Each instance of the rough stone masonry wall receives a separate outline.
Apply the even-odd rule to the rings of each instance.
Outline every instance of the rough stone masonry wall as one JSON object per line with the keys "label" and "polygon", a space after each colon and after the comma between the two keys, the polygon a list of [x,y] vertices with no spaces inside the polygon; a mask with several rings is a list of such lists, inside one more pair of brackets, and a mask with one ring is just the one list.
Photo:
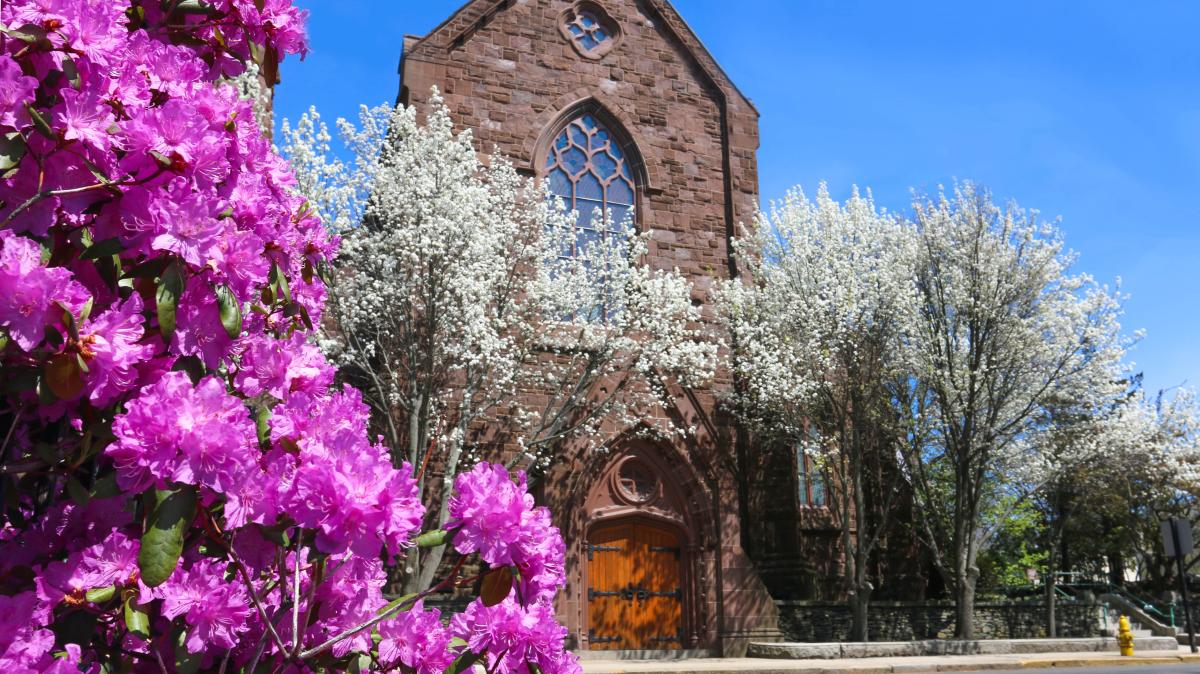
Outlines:
{"label": "rough stone masonry wall", "polygon": [[[586,110],[595,114],[628,144],[627,154],[640,156],[637,223],[651,232],[645,264],[654,269],[678,269],[693,282],[693,300],[714,329],[719,329],[707,297],[714,282],[731,274],[729,240],[739,222],[753,224],[757,208],[758,113],[722,72],[667,0],[594,0],[585,4],[615,21],[621,36],[611,51],[596,59],[581,56],[563,35],[564,12],[584,5],[574,0],[474,0],[424,38],[406,37],[401,101],[425,110],[432,85],[437,85],[459,128],[472,129],[479,151],[503,153],[528,175],[544,169],[547,145],[569,117]],[[680,474],[701,487],[692,491],[687,515],[702,527],[689,527],[686,537],[697,550],[689,573],[696,590],[687,607],[693,645],[735,654],[749,641],[775,635],[772,599],[741,545],[738,486],[731,470],[737,428],[717,406],[718,394],[732,387],[732,374],[723,366],[708,388],[674,392],[676,403],[668,410],[649,410],[647,416],[676,416],[681,425],[698,429],[692,437],[663,444],[662,459],[682,461]],[[585,547],[587,525],[594,514],[583,506],[588,487],[567,488],[586,474],[574,448],[566,447],[544,484],[543,502],[551,508],[566,538],[568,586],[558,598],[559,615],[577,640],[586,645],[588,617]]]}
{"label": "rough stone masonry wall", "polygon": [[[869,617],[870,641],[905,641],[940,638],[952,638],[954,629],[954,605],[947,603],[880,602],[872,605]],[[849,605],[842,603],[779,601],[780,626],[787,641],[816,643],[845,641],[849,639],[851,620]],[[1043,638],[1047,636],[1045,607],[1040,604],[980,603],[974,608],[977,639]],[[1098,637],[1103,627],[1103,608],[1095,604],[1063,604],[1056,606],[1058,637]]]}

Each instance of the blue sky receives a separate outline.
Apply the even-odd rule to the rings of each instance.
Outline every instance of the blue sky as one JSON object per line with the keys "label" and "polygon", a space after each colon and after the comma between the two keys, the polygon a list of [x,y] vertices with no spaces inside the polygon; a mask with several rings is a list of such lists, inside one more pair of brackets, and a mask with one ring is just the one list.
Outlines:
{"label": "blue sky", "polygon": [[[811,0],[744,0],[733,5],[725,0],[676,0],[677,8],[761,113],[760,181],[763,200],[781,197],[794,184],[812,193],[824,179],[835,196],[846,197],[852,184],[871,188],[879,205],[906,212],[911,188],[929,192],[956,179],[972,179],[989,186],[999,200],[1013,199],[1050,217],[1061,217],[1068,244],[1081,256],[1076,268],[1109,283],[1121,276],[1128,300],[1124,326],[1148,332],[1131,356],[1152,390],[1186,383],[1200,387],[1200,58],[1200,4],[1189,0],[1054,2],[1028,0],[990,3]],[[403,33],[424,34],[460,6],[459,0],[297,0],[310,10],[311,53],[305,61],[288,60],[276,101],[277,116],[293,119],[313,104],[329,119],[354,116],[358,105],[394,101],[398,82],[396,72]]]}

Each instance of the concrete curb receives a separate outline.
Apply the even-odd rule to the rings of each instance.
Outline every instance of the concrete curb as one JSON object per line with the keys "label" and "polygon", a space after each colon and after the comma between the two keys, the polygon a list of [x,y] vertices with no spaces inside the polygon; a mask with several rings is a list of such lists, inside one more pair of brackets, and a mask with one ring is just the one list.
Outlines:
{"label": "concrete curb", "polygon": [[907,658],[896,658],[897,662],[885,664],[878,662],[860,664],[853,661],[808,660],[734,659],[658,661],[583,661],[584,672],[594,674],[666,674],[674,672],[687,672],[697,674],[926,674],[942,672],[961,672],[1054,669],[1075,669],[1089,667],[1113,668],[1155,665],[1166,666],[1187,663],[1200,663],[1200,656],[1187,653],[1122,657],[1117,656],[1099,657],[1090,653],[1077,653],[1072,657],[1013,658],[978,656],[940,656],[949,661],[937,662],[904,662]]}

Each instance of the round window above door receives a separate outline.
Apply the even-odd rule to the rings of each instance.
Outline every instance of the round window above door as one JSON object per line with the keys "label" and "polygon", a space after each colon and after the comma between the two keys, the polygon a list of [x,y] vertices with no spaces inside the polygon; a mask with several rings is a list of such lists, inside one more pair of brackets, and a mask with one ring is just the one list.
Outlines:
{"label": "round window above door", "polygon": [[620,498],[632,505],[646,505],[656,500],[661,491],[660,480],[651,467],[636,457],[628,457],[622,461],[613,475],[615,490]]}

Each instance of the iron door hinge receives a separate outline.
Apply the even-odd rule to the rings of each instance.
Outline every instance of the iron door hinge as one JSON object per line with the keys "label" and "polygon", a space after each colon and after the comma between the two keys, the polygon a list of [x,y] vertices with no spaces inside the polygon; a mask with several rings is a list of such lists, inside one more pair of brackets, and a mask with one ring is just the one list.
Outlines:
{"label": "iron door hinge", "polygon": [[623,548],[619,546],[608,546],[589,544],[587,546],[587,555],[589,561],[593,561],[593,552],[619,552],[623,550]]}
{"label": "iron door hinge", "polygon": [[649,550],[652,552],[661,552],[670,553],[678,559],[680,557],[681,551],[679,547],[657,546],[649,546]]}

